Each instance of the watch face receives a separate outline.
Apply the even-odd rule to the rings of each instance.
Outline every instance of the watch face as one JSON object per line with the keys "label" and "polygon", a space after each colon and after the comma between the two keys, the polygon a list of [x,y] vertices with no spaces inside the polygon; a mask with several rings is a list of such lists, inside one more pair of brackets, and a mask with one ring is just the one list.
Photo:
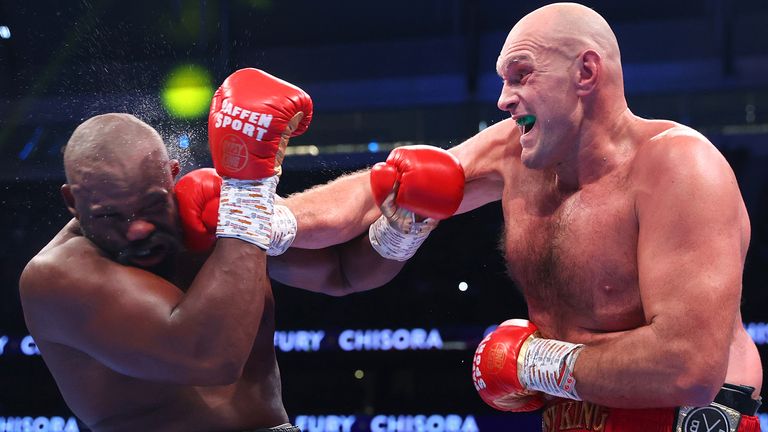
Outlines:
{"label": "watch face", "polygon": [[731,430],[729,421],[725,413],[713,407],[702,407],[691,410],[686,416],[683,426],[683,432],[728,432]]}

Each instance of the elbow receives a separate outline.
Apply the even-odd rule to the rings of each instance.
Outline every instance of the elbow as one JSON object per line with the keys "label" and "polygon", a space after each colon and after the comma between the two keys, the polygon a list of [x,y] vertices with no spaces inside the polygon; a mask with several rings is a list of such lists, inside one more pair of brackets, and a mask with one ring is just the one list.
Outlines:
{"label": "elbow", "polygon": [[707,406],[713,401],[723,382],[716,383],[713,381],[707,382],[697,381],[695,382],[678,382],[675,388],[675,394],[673,398],[677,401],[676,405],[685,406]]}
{"label": "elbow", "polygon": [[727,362],[719,362],[711,358],[710,361],[700,360],[693,360],[687,363],[678,376],[673,387],[674,397],[678,405],[697,406],[707,406],[713,401],[725,380]]}

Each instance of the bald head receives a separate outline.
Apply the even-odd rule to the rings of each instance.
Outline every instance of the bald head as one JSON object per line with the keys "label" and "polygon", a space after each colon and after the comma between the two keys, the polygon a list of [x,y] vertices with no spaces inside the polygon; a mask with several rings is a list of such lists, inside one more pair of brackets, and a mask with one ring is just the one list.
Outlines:
{"label": "bald head", "polygon": [[129,263],[136,246],[148,251],[148,245],[162,247],[165,254],[175,249],[174,245],[178,235],[177,216],[173,192],[173,180],[178,171],[178,161],[169,160],[162,138],[153,128],[130,114],[104,114],[89,119],[76,128],[67,144],[64,156],[67,184],[62,185],[61,192],[67,206],[73,216],[78,220],[81,232],[98,247],[120,262]]}
{"label": "bald head", "polygon": [[555,3],[540,8],[523,17],[513,28],[508,38],[533,37],[539,41],[560,50],[567,55],[575,55],[586,49],[594,49],[605,58],[610,57],[620,62],[619,47],[613,31],[603,17],[593,10],[585,6],[575,3]]}
{"label": "bald head", "polygon": [[111,172],[116,175],[136,175],[147,163],[148,159],[162,163],[168,161],[167,151],[159,134],[150,126],[130,114],[111,113],[96,116],[87,120],[76,128],[67,144],[64,155],[64,166],[68,183],[73,184],[80,183],[84,177],[95,172]]}
{"label": "bald head", "polygon": [[595,101],[591,104],[608,105],[611,110],[625,108],[623,84],[623,77],[619,47],[616,37],[606,20],[599,14],[588,7],[575,3],[555,3],[537,9],[520,19],[510,32],[501,51],[497,63],[497,69],[501,77],[514,63],[525,60],[533,61],[538,73],[555,73],[576,67],[582,77],[594,77],[590,97]]}

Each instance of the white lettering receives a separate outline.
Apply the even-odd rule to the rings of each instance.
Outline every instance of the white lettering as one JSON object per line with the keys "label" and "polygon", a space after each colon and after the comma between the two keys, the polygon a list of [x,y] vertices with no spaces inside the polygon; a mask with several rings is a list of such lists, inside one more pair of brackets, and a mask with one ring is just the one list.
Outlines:
{"label": "white lettering", "polygon": [[65,428],[64,427],[64,432],[79,432],[79,428],[76,420],[74,417],[70,417],[67,421]]}
{"label": "white lettering", "polygon": [[33,339],[31,335],[26,335],[22,340],[20,346],[22,353],[29,356],[38,355],[40,354],[38,348]]}
{"label": "white lettering", "polygon": [[437,329],[431,329],[424,344],[425,347],[441,349],[443,348],[443,341],[439,332]]}
{"label": "white lettering", "polygon": [[[713,429],[720,423],[722,419],[718,419],[711,427],[709,427],[706,416],[704,416],[705,427],[707,428],[707,432],[712,432]],[[723,429],[719,429],[722,431],[723,431]]]}
{"label": "white lettering", "polygon": [[267,114],[261,114],[258,121],[258,126],[261,126],[265,128],[268,128],[273,118],[273,115]]}
{"label": "white lettering", "polygon": [[338,416],[334,415],[324,416],[308,416],[300,415],[295,418],[294,425],[304,432],[351,432],[354,424],[356,420],[356,416]]}
{"label": "white lettering", "polygon": [[49,430],[54,431],[64,431],[65,425],[66,425],[65,420],[61,417],[51,417],[50,419],[49,426]]}
{"label": "white lettering", "polygon": [[219,113],[216,113],[215,118],[215,128],[220,128],[222,125],[223,114]]}
{"label": "white lettering", "polygon": [[354,330],[350,329],[342,331],[338,339],[339,348],[345,351],[380,350],[385,351],[393,349],[398,350],[412,350],[441,349],[444,345],[438,329],[431,329],[428,334],[425,329],[415,328],[417,329],[397,329],[393,330],[389,329],[373,330]]}
{"label": "white lettering", "polygon": [[1,357],[4,353],[4,349],[7,344],[9,340],[9,339],[7,336],[3,335],[4,336],[0,336],[0,355]]}
{"label": "white lettering", "polygon": [[222,127],[225,127],[229,126],[232,122],[232,118],[228,116],[224,116],[223,120]]}
{"label": "white lettering", "polygon": [[232,114],[232,103],[227,100],[225,100],[222,105],[222,110],[220,111],[226,114]]}
{"label": "white lettering", "polygon": [[427,333],[424,329],[416,328],[411,331],[410,337],[411,341],[414,345],[421,346],[425,345],[427,337]]}
{"label": "white lettering", "polygon": [[250,110],[244,109],[243,109],[239,116],[241,120],[242,119],[246,119],[245,118],[250,116],[251,112]]}
{"label": "white lettering", "polygon": [[280,351],[284,352],[299,351],[310,352],[319,351],[321,343],[325,335],[325,331],[276,331],[274,337],[275,345]]}
{"label": "white lettering", "polygon": [[260,114],[256,112],[252,112],[248,120],[249,122],[253,124],[257,124]]}
{"label": "white lettering", "polygon": [[267,129],[259,127],[257,127],[257,135],[256,139],[260,141],[262,140],[264,135],[267,131]]}
{"label": "white lettering", "polygon": [[242,108],[238,106],[234,106],[234,107],[231,114],[234,118],[235,117],[241,112]]}
{"label": "white lettering", "polygon": [[45,431],[49,430],[50,423],[48,419],[44,417],[38,417],[33,420],[32,425],[32,430],[37,431]]}
{"label": "white lettering", "polygon": [[[392,336],[393,342],[392,344],[396,350],[404,350],[408,349],[411,345],[411,334],[408,330],[402,329],[397,329]],[[414,344],[415,347],[419,345]]]}
{"label": "white lettering", "polygon": [[419,431],[430,432],[479,432],[479,428],[473,416],[467,416],[465,419],[458,415],[451,414],[446,416],[436,415],[401,415],[397,416],[393,415],[378,415],[373,418],[370,423],[369,428],[371,432],[415,432]]}
{"label": "white lettering", "polygon": [[[472,415],[468,415],[464,420],[461,426],[460,431],[463,432],[479,432],[479,428],[476,422],[476,421]],[[462,417],[456,416],[460,418]]]}
{"label": "white lettering", "polygon": [[699,427],[700,423],[698,420],[692,420],[691,423],[691,425],[689,429],[692,432],[698,432]]}
{"label": "white lettering", "polygon": [[237,119],[235,119],[232,123],[231,128],[236,131],[238,131],[242,129],[243,123],[241,120]]}
{"label": "white lettering", "polygon": [[249,123],[245,123],[243,127],[243,133],[248,136],[251,137],[253,137],[255,131],[255,127],[251,124]]}
{"label": "white lettering", "polygon": [[71,417],[67,420],[61,417],[34,417],[27,416],[25,417],[0,417],[0,432],[25,432],[29,431],[42,432],[79,432],[79,428],[75,418]]}

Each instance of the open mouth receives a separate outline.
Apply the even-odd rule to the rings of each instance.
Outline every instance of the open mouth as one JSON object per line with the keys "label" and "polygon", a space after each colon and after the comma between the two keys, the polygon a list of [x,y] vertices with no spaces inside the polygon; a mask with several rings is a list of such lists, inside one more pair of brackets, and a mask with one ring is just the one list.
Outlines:
{"label": "open mouth", "polygon": [[142,247],[133,247],[123,252],[124,258],[132,263],[141,267],[146,267],[158,264],[164,260],[170,248],[164,244],[155,244]]}
{"label": "open mouth", "polygon": [[139,258],[146,258],[162,254],[167,250],[167,246],[160,244],[149,247],[138,249],[133,250],[132,253],[133,256]]}
{"label": "open mouth", "polygon": [[529,132],[533,127],[536,121],[536,117],[532,115],[525,115],[515,120],[520,130],[523,135]]}

